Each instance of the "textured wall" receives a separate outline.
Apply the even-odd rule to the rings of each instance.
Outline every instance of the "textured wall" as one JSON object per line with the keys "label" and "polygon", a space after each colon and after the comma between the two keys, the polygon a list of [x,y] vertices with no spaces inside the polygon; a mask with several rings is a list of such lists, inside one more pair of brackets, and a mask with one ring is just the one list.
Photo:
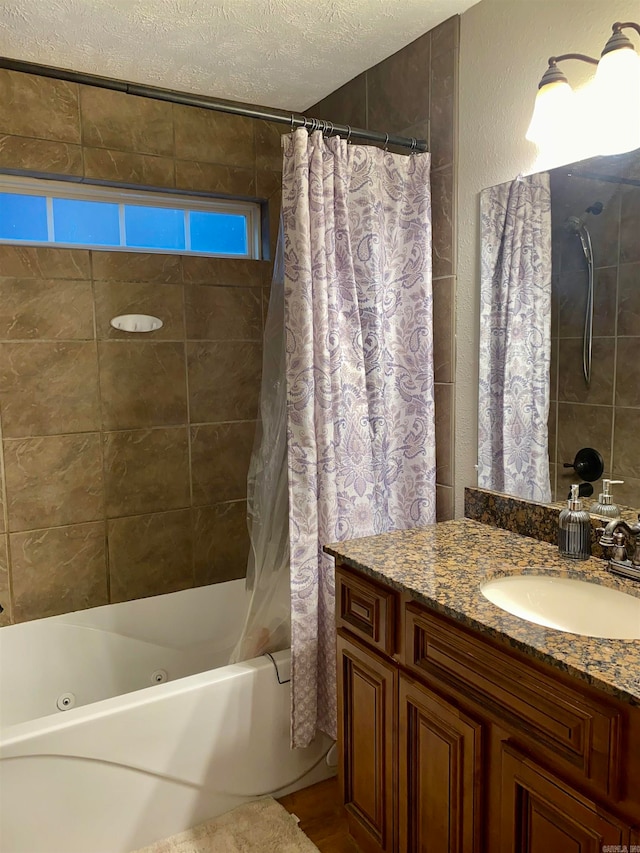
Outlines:
{"label": "textured wall", "polygon": [[[19,621],[243,576],[246,565],[246,470],[253,440],[261,364],[262,324],[270,278],[270,263],[172,255],[0,246],[0,403],[2,440],[0,498],[0,603],[6,608],[0,619]],[[0,70],[0,169],[136,184],[270,198],[271,222],[276,222],[280,188],[280,128],[232,116],[156,102]],[[164,328],[143,338],[113,331],[108,322],[114,315],[138,311],[162,317]]]}
{"label": "textured wall", "polygon": [[438,520],[453,518],[454,450],[453,436],[454,414],[456,256],[455,252],[457,75],[459,18],[455,16],[424,35],[386,60],[372,67],[310,109],[313,114],[332,121],[384,132],[427,138],[432,157],[433,258],[435,396],[436,408],[437,504]]}
{"label": "textured wall", "polygon": [[[537,149],[525,139],[538,83],[550,55],[576,51],[598,57],[615,21],[638,20],[638,0],[528,0],[524,2],[509,0],[483,0],[462,15],[460,45],[459,160],[457,243],[458,273],[456,335],[457,343],[456,381],[456,514],[462,517],[464,487],[476,484],[477,436],[478,316],[479,272],[479,192],[485,187],[511,180],[520,173],[536,171]],[[574,86],[580,86],[593,73],[589,66],[574,62],[567,65],[566,72]],[[564,162],[576,160],[581,152],[567,152]]]}
{"label": "textured wall", "polygon": [[[612,489],[617,502],[640,508],[640,461],[638,450],[640,431],[640,214],[640,188],[632,185],[579,177],[579,172],[614,174],[631,181],[640,179],[640,153],[628,158],[617,158],[619,162],[608,170],[606,165],[596,161],[578,168],[553,170],[551,174],[554,259],[552,333],[551,392],[549,426],[552,487],[556,487],[556,500],[565,499],[576,473],[562,467],[564,462],[572,462],[578,449],[587,446],[595,447],[602,455],[605,463],[604,476],[625,481]],[[596,271],[595,278],[592,378],[588,387],[582,371],[582,352],[588,276],[585,258],[578,237],[564,227],[569,216],[578,216],[597,200],[605,206],[600,215],[585,217],[592,241]],[[594,484],[594,500],[602,490],[601,482]]]}

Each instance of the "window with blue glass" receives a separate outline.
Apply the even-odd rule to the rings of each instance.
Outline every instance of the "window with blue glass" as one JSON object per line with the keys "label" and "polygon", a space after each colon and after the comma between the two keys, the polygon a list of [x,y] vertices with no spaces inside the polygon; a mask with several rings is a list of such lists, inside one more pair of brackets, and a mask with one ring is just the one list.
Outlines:
{"label": "window with blue glass", "polygon": [[117,204],[54,197],[52,201],[53,215],[54,242],[81,245],[120,246],[119,211]]}
{"label": "window with blue glass", "polygon": [[47,241],[48,232],[47,223],[47,208],[46,199],[42,197],[2,192],[0,196],[0,238],[12,241]]}
{"label": "window with blue glass", "polygon": [[186,248],[185,225],[185,214],[183,210],[162,208],[155,208],[137,205],[124,205],[125,229],[125,240],[127,245],[134,247],[160,249],[164,248],[175,251],[181,251]]}
{"label": "window with blue glass", "polygon": [[260,210],[258,203],[212,199],[106,188],[18,178],[0,177],[0,243],[49,244],[130,251],[171,252],[250,258],[260,258],[259,238]]}
{"label": "window with blue glass", "polygon": [[242,256],[247,254],[247,232],[243,216],[206,213],[193,211],[189,213],[190,224],[191,246],[196,251],[207,251],[206,246],[211,246],[215,252],[225,251],[230,254]]}

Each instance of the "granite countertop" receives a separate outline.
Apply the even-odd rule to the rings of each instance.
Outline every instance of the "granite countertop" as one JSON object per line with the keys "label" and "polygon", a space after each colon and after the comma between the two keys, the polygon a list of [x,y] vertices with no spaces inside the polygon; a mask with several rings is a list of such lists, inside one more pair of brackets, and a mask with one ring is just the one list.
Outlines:
{"label": "granite countertop", "polygon": [[606,571],[604,561],[593,558],[582,562],[561,558],[556,546],[467,519],[438,523],[430,527],[400,531],[327,545],[324,550],[345,563],[392,587],[409,594],[416,600],[480,632],[503,642],[633,704],[640,705],[640,640],[600,639],[545,628],[515,617],[489,602],[480,592],[480,585],[491,578],[509,574],[534,573],[578,578],[624,591],[640,598],[640,583],[617,578]]}

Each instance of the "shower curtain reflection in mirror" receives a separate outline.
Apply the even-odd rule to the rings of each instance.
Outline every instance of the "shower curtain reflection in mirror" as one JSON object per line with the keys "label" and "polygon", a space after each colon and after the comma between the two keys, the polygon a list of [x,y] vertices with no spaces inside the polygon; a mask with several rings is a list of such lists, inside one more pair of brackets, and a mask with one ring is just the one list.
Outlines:
{"label": "shower curtain reflection in mirror", "polygon": [[548,420],[550,389],[551,326],[551,203],[549,173],[539,173],[487,189],[481,193],[481,262],[478,475],[478,487],[503,492],[525,499],[546,502],[551,500],[548,445]]}

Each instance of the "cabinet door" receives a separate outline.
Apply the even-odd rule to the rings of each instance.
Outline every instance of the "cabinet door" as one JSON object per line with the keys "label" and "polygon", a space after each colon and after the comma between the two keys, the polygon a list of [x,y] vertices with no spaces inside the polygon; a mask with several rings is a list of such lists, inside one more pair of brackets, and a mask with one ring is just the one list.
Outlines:
{"label": "cabinet door", "polygon": [[473,853],[481,849],[481,802],[482,782],[481,777],[482,725],[470,716],[420,684],[401,676],[400,681],[399,744],[399,850],[415,853]]}
{"label": "cabinet door", "polygon": [[630,829],[590,801],[582,797],[562,782],[537,766],[508,745],[503,746],[502,763],[502,784],[501,853],[550,853],[554,851],[571,851],[575,853],[600,853],[605,845],[627,845]]}
{"label": "cabinet door", "polygon": [[337,640],[338,668],[338,737],[340,778],[351,833],[363,851],[392,851],[394,847],[394,751],[396,736],[395,710],[397,677],[395,667],[381,659],[372,651],[339,633]]}

